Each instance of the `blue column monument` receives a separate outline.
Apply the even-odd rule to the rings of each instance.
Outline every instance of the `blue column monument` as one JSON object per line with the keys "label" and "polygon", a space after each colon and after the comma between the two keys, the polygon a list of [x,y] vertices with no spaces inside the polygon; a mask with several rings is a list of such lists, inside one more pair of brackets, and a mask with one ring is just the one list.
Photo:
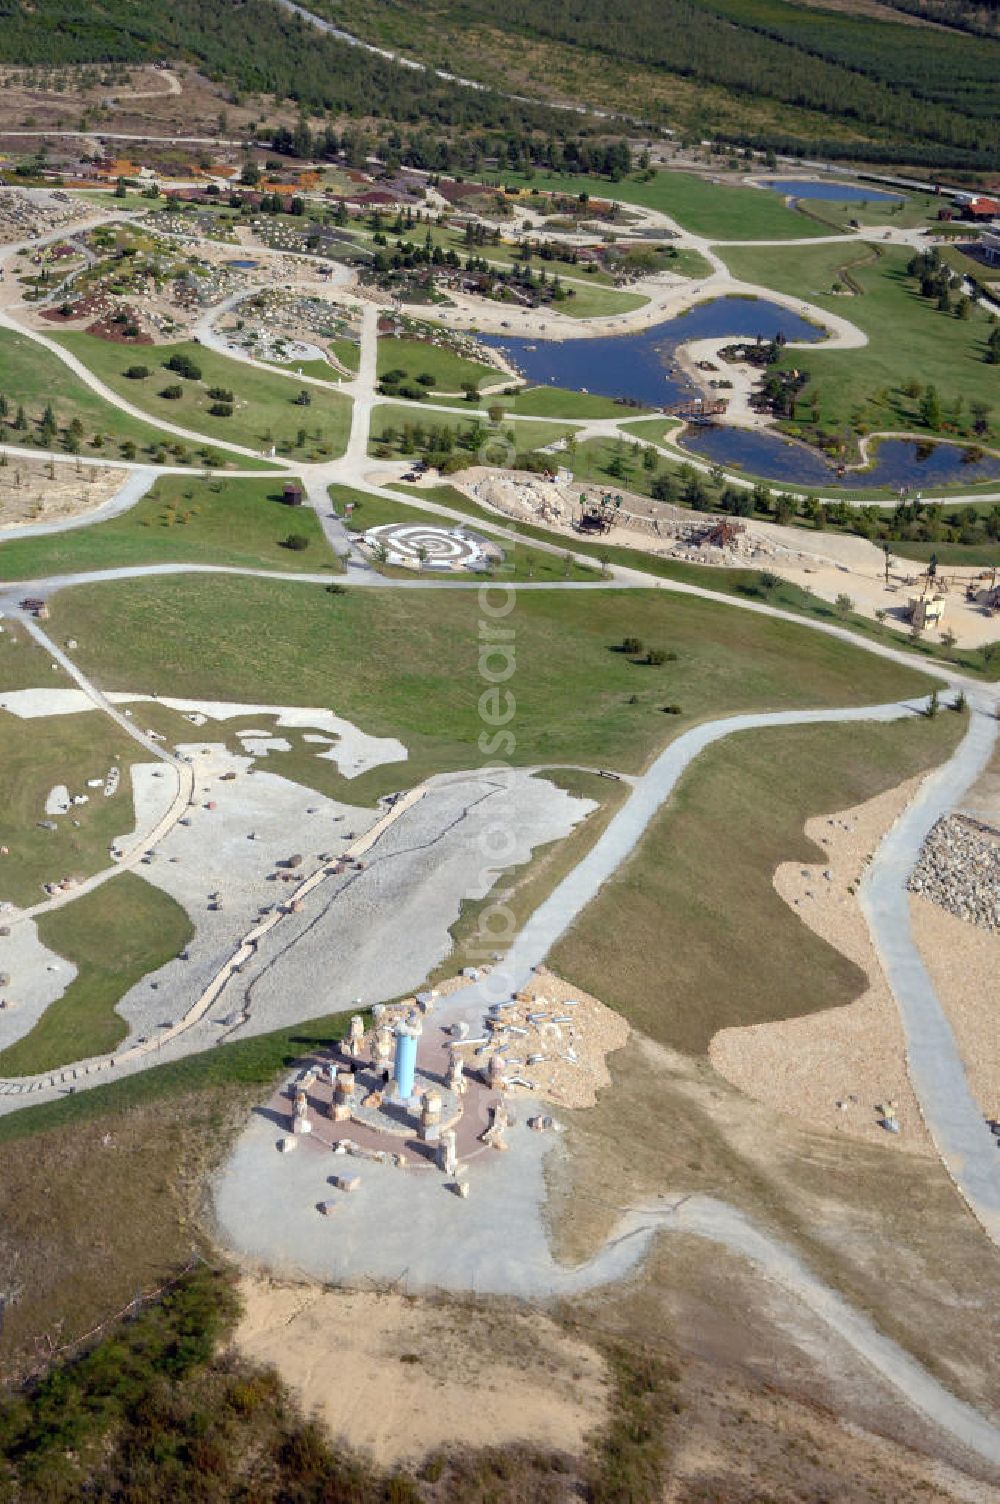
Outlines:
{"label": "blue column monument", "polygon": [[397,1025],[395,1033],[395,1042],[394,1079],[396,1086],[398,1100],[407,1101],[413,1095],[414,1089],[418,1038],[423,1029],[417,1015],[411,1014],[407,1021]]}

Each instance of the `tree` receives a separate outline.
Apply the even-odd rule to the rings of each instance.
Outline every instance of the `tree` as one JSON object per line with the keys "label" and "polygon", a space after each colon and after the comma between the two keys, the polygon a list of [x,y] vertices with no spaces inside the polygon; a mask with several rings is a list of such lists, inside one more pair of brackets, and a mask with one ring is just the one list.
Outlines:
{"label": "tree", "polygon": [[920,403],[920,414],[921,420],[925,426],[936,431],[941,425],[941,405],[934,385],[929,385],[926,389]]}
{"label": "tree", "polygon": [[980,400],[971,402],[970,407],[973,419],[973,426],[976,434],[983,435],[988,431],[989,425],[990,406]]}
{"label": "tree", "polygon": [[639,654],[643,651],[643,643],[637,636],[627,636],[622,640],[621,649],[624,654],[630,656],[635,656]]}
{"label": "tree", "polygon": [[838,616],[842,618],[848,617],[854,611],[854,601],[845,593],[839,593],[836,598],[834,604],[834,608]]}

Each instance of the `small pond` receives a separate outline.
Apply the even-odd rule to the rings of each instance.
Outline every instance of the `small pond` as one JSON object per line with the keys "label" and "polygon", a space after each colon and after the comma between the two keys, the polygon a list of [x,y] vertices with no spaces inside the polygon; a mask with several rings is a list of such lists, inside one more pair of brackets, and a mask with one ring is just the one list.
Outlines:
{"label": "small pond", "polygon": [[711,462],[745,471],[747,475],[762,477],[779,484],[854,490],[907,486],[912,492],[935,486],[973,484],[1000,478],[1000,458],[988,456],[970,462],[963,447],[949,444],[932,444],[903,439],[887,439],[877,443],[873,468],[863,472],[849,471],[842,476],[822,456],[773,432],[706,425],[684,434],[683,447]]}
{"label": "small pond", "polygon": [[239,269],[253,269],[258,267],[260,263],[252,259],[233,259],[226,262],[227,266]]}
{"label": "small pond", "polygon": [[865,185],[849,184],[825,181],[811,181],[795,179],[766,180],[767,187],[782,194],[796,198],[846,203],[851,202],[883,202],[898,203],[903,201],[900,195],[875,190]]}
{"label": "small pond", "polygon": [[701,303],[682,316],[633,334],[566,340],[513,338],[479,334],[479,342],[503,350],[529,382],[635,401],[655,407],[668,406],[687,400],[696,391],[679,370],[673,369],[677,345],[698,339],[727,336],[772,339],[779,333],[794,341],[818,341],[825,333],[790,310],[764,300],[730,297]]}

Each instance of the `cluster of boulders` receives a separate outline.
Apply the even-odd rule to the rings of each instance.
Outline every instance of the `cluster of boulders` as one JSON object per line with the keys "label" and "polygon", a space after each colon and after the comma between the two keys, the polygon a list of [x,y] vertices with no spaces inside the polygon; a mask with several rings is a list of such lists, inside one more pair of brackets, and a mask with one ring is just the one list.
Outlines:
{"label": "cluster of boulders", "polygon": [[35,238],[80,218],[93,211],[91,206],[60,191],[0,188],[0,244]]}
{"label": "cluster of boulders", "polygon": [[955,815],[940,819],[929,833],[908,883],[909,890],[928,898],[959,918],[993,931],[1000,931],[1000,832],[968,816]]}

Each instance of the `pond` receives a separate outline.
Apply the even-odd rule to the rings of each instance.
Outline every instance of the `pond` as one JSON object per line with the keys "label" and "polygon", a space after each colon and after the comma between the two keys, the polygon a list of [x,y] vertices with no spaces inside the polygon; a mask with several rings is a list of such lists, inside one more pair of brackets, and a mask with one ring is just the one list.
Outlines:
{"label": "pond", "polygon": [[834,202],[881,202],[898,203],[903,201],[902,196],[873,189],[865,185],[849,184],[825,181],[813,181],[794,179],[766,180],[765,186],[782,194],[801,199],[824,200]]}
{"label": "pond", "polygon": [[793,341],[814,342],[824,337],[824,332],[789,310],[760,298],[717,298],[698,305],[684,315],[633,334],[558,341],[549,339],[530,340],[479,334],[479,343],[503,350],[529,382],[629,400],[655,407],[668,406],[687,400],[697,390],[674,365],[678,345],[702,338],[729,336],[771,339],[780,334]]}
{"label": "pond", "polygon": [[258,267],[260,263],[258,261],[250,259],[235,259],[225,262],[227,266],[239,269],[253,269]]}
{"label": "pond", "polygon": [[969,485],[1000,478],[1000,459],[989,456],[971,462],[964,447],[948,444],[933,444],[901,439],[886,439],[877,443],[873,467],[863,472],[850,471],[839,477],[834,467],[817,453],[774,432],[707,425],[684,435],[682,446],[706,460],[781,484],[854,490],[906,486],[913,492],[934,486]]}

